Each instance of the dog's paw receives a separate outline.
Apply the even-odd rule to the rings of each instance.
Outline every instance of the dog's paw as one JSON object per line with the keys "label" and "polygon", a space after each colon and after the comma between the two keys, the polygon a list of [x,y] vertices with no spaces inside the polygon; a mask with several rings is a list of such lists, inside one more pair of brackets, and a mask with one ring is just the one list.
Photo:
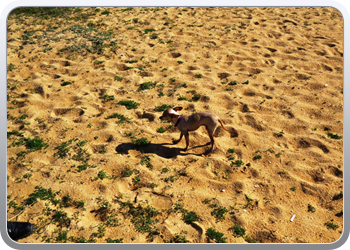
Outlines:
{"label": "dog's paw", "polygon": [[178,144],[179,142],[179,140],[173,140],[173,142],[172,140],[173,144]]}

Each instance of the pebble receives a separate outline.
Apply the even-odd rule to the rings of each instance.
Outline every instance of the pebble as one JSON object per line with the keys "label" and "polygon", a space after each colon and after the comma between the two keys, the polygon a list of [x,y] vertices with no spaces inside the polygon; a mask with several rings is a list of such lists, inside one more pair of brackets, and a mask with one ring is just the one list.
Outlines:
{"label": "pebble", "polygon": [[290,220],[292,223],[294,219],[295,219],[296,215],[294,213]]}
{"label": "pebble", "polygon": [[225,189],[222,189],[221,192],[225,192]]}

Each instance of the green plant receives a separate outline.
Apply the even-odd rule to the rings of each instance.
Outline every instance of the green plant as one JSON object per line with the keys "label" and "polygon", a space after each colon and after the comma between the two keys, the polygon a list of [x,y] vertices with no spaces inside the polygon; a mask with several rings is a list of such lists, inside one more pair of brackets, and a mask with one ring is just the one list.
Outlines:
{"label": "green plant", "polygon": [[102,180],[106,178],[108,178],[108,176],[106,172],[102,170],[100,171],[99,172],[97,176],[98,178]]}
{"label": "green plant", "polygon": [[11,62],[8,67],[8,71],[13,71],[11,70],[15,69],[15,67]]}
{"label": "green plant", "polygon": [[147,155],[145,155],[141,160],[140,164],[142,165],[146,165],[146,167],[152,170],[153,168],[153,166],[150,162],[150,157]]}
{"label": "green plant", "polygon": [[105,226],[102,222],[101,224],[99,224],[98,228],[98,232],[95,232],[91,235],[94,237],[103,238],[101,237],[105,236],[106,226],[106,224]]}
{"label": "green plant", "polygon": [[262,156],[261,155],[257,155],[253,157],[253,160],[258,160],[262,158]]}
{"label": "green plant", "polygon": [[144,32],[146,34],[156,31],[153,29],[145,29]]}
{"label": "green plant", "polygon": [[156,209],[149,205],[145,207],[142,207],[140,203],[138,206],[134,206],[131,202],[127,201],[129,202],[120,202],[121,207],[122,209],[126,209],[128,210],[122,214],[126,217],[131,217],[131,221],[134,225],[135,228],[137,232],[146,233],[148,233],[147,237],[152,239],[154,235],[159,233],[157,232],[160,230],[153,225],[158,221],[153,219],[160,213],[160,212],[156,210]]}
{"label": "green plant", "polygon": [[28,198],[24,200],[24,204],[27,205],[32,205],[36,203],[38,199],[43,200],[47,200],[51,201],[54,205],[58,204],[60,202],[59,198],[57,201],[55,198],[55,196],[61,191],[55,192],[57,193],[52,192],[51,188],[47,189],[43,188],[40,186],[36,186],[34,192],[30,194]]}
{"label": "green plant", "polygon": [[212,211],[212,215],[214,215],[218,221],[219,219],[220,221],[225,220],[225,215],[228,211],[226,207],[220,206],[219,207],[215,209]]}
{"label": "green plant", "polygon": [[339,136],[339,135],[328,132],[327,135],[329,138],[334,139],[338,139],[336,140],[341,139],[342,139],[342,136]]}
{"label": "green plant", "polygon": [[124,177],[129,177],[133,174],[133,170],[130,169],[130,167],[126,167],[128,168],[123,169],[121,173],[121,176]]}
{"label": "green plant", "polygon": [[63,231],[61,228],[58,232],[58,236],[56,238],[56,242],[59,242],[66,243],[68,239],[67,236],[67,235],[69,231],[67,230]]}
{"label": "green plant", "polygon": [[69,226],[71,221],[71,220],[72,219],[68,218],[67,213],[59,210],[57,211],[56,211],[54,215],[52,217],[53,222],[57,222],[60,226]]}
{"label": "green plant", "polygon": [[158,38],[158,34],[154,33],[153,33],[150,35],[150,39],[157,39]]}
{"label": "green plant", "polygon": [[156,87],[157,82],[144,82],[146,83],[142,83],[139,87],[137,91],[139,91],[139,92],[143,90],[154,88],[155,88],[155,85]]}
{"label": "green plant", "polygon": [[244,164],[243,161],[239,160],[235,160],[237,161],[232,161],[230,165],[231,166],[237,165],[235,166],[239,167],[242,166]]}
{"label": "green plant", "polygon": [[238,81],[232,81],[227,84],[229,85],[237,85],[238,83]]}
{"label": "green plant", "polygon": [[164,173],[169,172],[169,170],[166,166],[165,168],[162,168],[161,172]]}
{"label": "green plant", "polygon": [[104,94],[98,99],[103,99],[102,103],[103,101],[103,103],[114,100],[114,98],[115,100],[114,95],[110,95]]}
{"label": "green plant", "polygon": [[231,154],[235,153],[235,150],[230,148],[230,149],[227,150],[228,155],[229,154]]}
{"label": "green plant", "polygon": [[137,184],[141,181],[141,179],[138,175],[134,177],[133,181]]}
{"label": "green plant", "polygon": [[65,86],[73,84],[71,83],[73,82],[65,81],[67,82],[63,82],[61,85],[61,86]]}
{"label": "green plant", "polygon": [[122,81],[123,79],[123,77],[119,76],[117,76],[113,79],[117,81]]}
{"label": "green plant", "polygon": [[128,100],[121,100],[123,101],[119,101],[118,104],[121,105],[125,106],[128,109],[136,109],[138,107],[139,103],[134,102],[136,101]]}
{"label": "green plant", "polygon": [[135,146],[140,147],[146,146],[150,144],[150,142],[146,137],[142,137],[142,138],[134,140],[132,140],[132,142]]}
{"label": "green plant", "polygon": [[226,239],[228,238],[224,237],[223,238],[224,234],[223,233],[215,231],[213,228],[208,228],[206,232],[206,234],[209,238],[217,243],[227,243]]}
{"label": "green plant", "polygon": [[54,17],[58,17],[58,16],[62,17],[72,13],[72,12],[74,8],[70,7],[21,7],[13,10],[10,14],[13,15],[19,15],[23,14],[31,16],[35,16],[39,18],[48,19]]}
{"label": "green plant", "polygon": [[173,107],[174,106],[166,105],[168,104],[163,104],[163,105],[155,107],[155,111],[166,111],[164,110],[169,109]]}
{"label": "green plant", "polygon": [[107,15],[111,14],[111,12],[107,10],[104,11],[100,13],[103,15]]}
{"label": "green plant", "polygon": [[23,135],[23,131],[22,133],[18,131],[15,130],[10,132],[8,130],[7,134],[7,138],[8,138],[12,135],[21,136]]}
{"label": "green plant", "polygon": [[195,221],[198,221],[198,217],[196,213],[193,211],[188,212],[186,209],[183,213],[184,213],[183,216],[183,218],[186,224],[190,224]]}
{"label": "green plant", "polygon": [[114,239],[109,238],[105,240],[108,242],[106,243],[123,243],[123,238],[112,240]]}
{"label": "green plant", "polygon": [[316,210],[312,205],[308,204],[308,212],[310,212],[314,213]]}
{"label": "green plant", "polygon": [[37,136],[32,139],[29,137],[28,141],[26,143],[26,148],[30,150],[30,152],[37,151],[37,150],[41,150],[43,148],[47,148],[49,145],[43,141],[44,140]]}
{"label": "green plant", "polygon": [[106,119],[110,119],[117,118],[120,120],[116,122],[116,123],[120,125],[121,124],[122,124],[126,121],[128,120],[124,115],[116,113],[114,113],[111,115],[106,117]]}
{"label": "green plant", "polygon": [[326,226],[330,229],[337,230],[335,229],[339,228],[339,226],[331,222],[327,221],[325,224],[325,226]]}
{"label": "green plant", "polygon": [[169,241],[165,241],[165,243],[186,243],[189,241],[187,241],[185,236],[181,236],[180,234],[176,234],[174,238],[173,238]]}
{"label": "green plant", "polygon": [[74,141],[78,139],[72,139],[70,140],[69,140],[55,147],[55,149],[59,150],[53,155],[56,157],[62,158],[66,157],[70,149],[70,147],[69,147],[72,143]]}
{"label": "green plant", "polygon": [[163,133],[167,130],[165,128],[161,127],[156,130],[158,133]]}
{"label": "green plant", "polygon": [[248,236],[246,236],[245,240],[249,243],[258,243],[258,241],[257,241],[252,238]]}
{"label": "green plant", "polygon": [[236,237],[243,237],[245,234],[245,229],[243,228],[238,224],[234,226],[228,229],[233,231],[233,235]]}

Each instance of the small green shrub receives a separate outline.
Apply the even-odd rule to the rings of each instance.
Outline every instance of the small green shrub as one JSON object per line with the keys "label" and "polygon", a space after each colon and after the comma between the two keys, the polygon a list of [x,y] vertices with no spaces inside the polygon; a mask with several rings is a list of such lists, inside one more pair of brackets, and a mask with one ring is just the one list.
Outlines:
{"label": "small green shrub", "polygon": [[243,237],[245,234],[245,229],[243,228],[238,224],[230,228],[229,229],[233,231],[233,235],[236,237]]}
{"label": "small green shrub", "polygon": [[314,213],[316,210],[312,205],[308,204],[308,212],[310,212]]}
{"label": "small green shrub", "polygon": [[116,113],[114,113],[111,115],[106,117],[106,119],[110,119],[117,118],[120,120],[116,122],[116,123],[120,125],[120,124],[124,124],[124,122],[128,120],[124,115]]}
{"label": "small green shrub", "polygon": [[146,146],[150,144],[150,142],[146,137],[142,137],[142,138],[134,140],[132,140],[132,143],[138,147],[141,147]]}
{"label": "small green shrub", "polygon": [[253,160],[258,160],[262,158],[262,156],[261,155],[257,155],[253,157]]}
{"label": "small green shrub", "polygon": [[339,228],[339,226],[331,222],[328,221],[324,224],[328,227],[327,228],[335,230],[338,228]]}
{"label": "small green shrub", "polygon": [[328,132],[327,135],[329,138],[339,140],[337,139],[342,139],[342,136],[339,136],[339,135]]}
{"label": "small green shrub", "polygon": [[208,228],[206,232],[206,235],[211,239],[217,243],[227,243],[226,239],[228,238],[224,237],[223,238],[224,234],[223,233],[215,231],[213,228]]}
{"label": "small green shrub", "polygon": [[108,176],[106,172],[102,170],[100,171],[99,172],[97,176],[98,178],[102,180],[106,178],[108,178]]}
{"label": "small green shrub", "polygon": [[217,219],[221,221],[224,220],[225,220],[225,215],[228,211],[226,207],[220,206],[218,208],[213,210],[212,212],[212,216],[213,214]]}
{"label": "small green shrub", "polygon": [[26,143],[26,148],[30,150],[31,152],[35,151],[40,150],[45,147],[46,149],[49,145],[43,141],[44,140],[37,136],[32,139],[30,137],[29,139]]}
{"label": "small green shrub", "polygon": [[244,164],[243,161],[239,160],[234,161],[236,162],[232,161],[230,165],[231,166],[237,165],[235,166],[239,167],[242,166]]}
{"label": "small green shrub", "polygon": [[156,130],[158,133],[163,133],[167,130],[165,128],[161,127]]}
{"label": "small green shrub", "polygon": [[139,103],[134,102],[136,101],[128,100],[121,100],[123,101],[119,101],[118,104],[121,105],[125,106],[128,109],[134,109],[138,108],[139,104]]}
{"label": "small green shrub", "polygon": [[65,86],[73,84],[71,83],[73,82],[65,81],[67,82],[63,82],[61,85],[61,86]]}
{"label": "small green shrub", "polygon": [[52,202],[52,203],[56,205],[57,204],[61,201],[59,199],[55,201],[55,197],[60,191],[55,193],[53,192],[52,192],[51,188],[47,189],[43,188],[40,186],[36,186],[34,192],[30,194],[28,198],[24,200],[24,204],[27,205],[32,205],[36,203],[38,199],[43,200],[48,200]]}
{"label": "small green shrub", "polygon": [[98,99],[102,99],[103,101],[101,102],[105,103],[109,101],[113,101],[115,99],[114,95],[110,95],[104,94]]}
{"label": "small green shrub", "polygon": [[140,164],[142,165],[146,165],[146,167],[152,170],[153,168],[153,166],[150,162],[150,156],[146,155],[145,154],[141,160]]}
{"label": "small green shrub", "polygon": [[123,243],[123,238],[112,240],[114,239],[109,238],[105,240],[108,242],[106,243]]}
{"label": "small green shrub", "polygon": [[186,224],[190,224],[195,221],[198,221],[198,217],[194,211],[192,211],[188,212],[187,210],[185,211],[184,212],[183,218]]}
{"label": "small green shrub", "polygon": [[119,76],[117,76],[113,79],[117,81],[122,81],[123,79],[123,77]]}
{"label": "small green shrub", "polygon": [[133,170],[130,169],[130,167],[126,167],[126,168],[122,170],[121,175],[123,177],[129,177],[133,174]]}
{"label": "small green shrub", "polygon": [[169,241],[165,241],[165,243],[186,243],[188,242],[185,237],[186,236],[182,236],[178,234],[176,234],[174,238]]}
{"label": "small green shrub", "polygon": [[142,83],[139,87],[137,91],[139,92],[143,90],[155,88],[155,87],[157,83],[158,82],[144,82],[146,83]]}

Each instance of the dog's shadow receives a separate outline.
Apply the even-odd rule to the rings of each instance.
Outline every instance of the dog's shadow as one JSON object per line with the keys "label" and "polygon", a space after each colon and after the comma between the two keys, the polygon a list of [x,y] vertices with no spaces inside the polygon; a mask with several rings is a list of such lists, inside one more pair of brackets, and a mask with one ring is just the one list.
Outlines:
{"label": "dog's shadow", "polygon": [[165,143],[159,144],[151,143],[147,145],[143,146],[138,146],[132,143],[122,143],[116,147],[116,152],[119,153],[124,154],[128,154],[130,149],[131,150],[135,150],[139,151],[143,153],[152,153],[156,154],[161,157],[169,159],[169,158],[173,158],[179,155],[197,155],[199,156],[205,154],[209,154],[210,152],[209,151],[199,154],[189,152],[190,149],[192,149],[206,146],[207,144],[190,148],[186,151],[183,151],[183,148],[176,147],[167,147],[171,145],[174,146],[174,144],[170,143]]}

